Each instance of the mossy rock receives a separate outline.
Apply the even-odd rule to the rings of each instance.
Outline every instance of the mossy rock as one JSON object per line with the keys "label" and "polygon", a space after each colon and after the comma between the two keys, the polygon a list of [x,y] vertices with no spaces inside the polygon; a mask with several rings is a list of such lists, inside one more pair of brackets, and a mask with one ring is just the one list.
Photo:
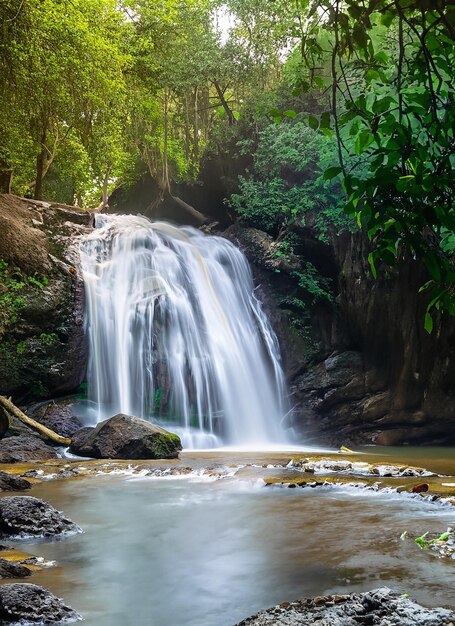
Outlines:
{"label": "mossy rock", "polygon": [[177,458],[182,447],[180,439],[177,435],[137,417],[119,414],[100,423],[94,428],[85,428],[74,435],[70,448],[71,452],[80,456],[96,458],[115,459],[168,459]]}

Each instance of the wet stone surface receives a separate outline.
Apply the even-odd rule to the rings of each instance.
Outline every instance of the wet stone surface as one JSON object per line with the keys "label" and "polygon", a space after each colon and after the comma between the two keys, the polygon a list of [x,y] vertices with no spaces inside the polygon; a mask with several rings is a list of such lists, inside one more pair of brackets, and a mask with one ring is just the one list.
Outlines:
{"label": "wet stone surface", "polygon": [[58,455],[54,448],[45,444],[42,440],[37,437],[26,435],[6,437],[0,441],[0,463],[17,463],[58,458]]}
{"label": "wet stone surface", "polygon": [[50,592],[36,585],[27,583],[16,583],[0,586],[0,624],[4,625],[9,624],[54,624],[64,622],[73,622],[81,619],[79,614]]}
{"label": "wet stone surface", "polygon": [[80,532],[80,528],[73,522],[58,511],[48,503],[35,497],[27,496],[11,496],[0,499],[0,537],[6,537],[10,536],[19,538],[29,536],[55,537],[64,534]]}
{"label": "wet stone surface", "polygon": [[372,591],[347,595],[334,595],[301,600],[294,602],[287,602],[259,613],[240,622],[237,626],[264,626],[268,625],[285,626],[317,626],[372,626],[453,626],[455,618],[455,613],[449,609],[439,608],[429,609],[421,606],[407,597],[395,593],[386,586]]}
{"label": "wet stone surface", "polygon": [[31,488],[31,483],[25,479],[17,476],[6,473],[7,472],[0,471],[0,491],[20,491],[27,490]]}
{"label": "wet stone surface", "polygon": [[31,570],[27,567],[17,563],[14,563],[6,559],[0,558],[0,579],[11,578],[23,578],[27,577],[31,575]]}

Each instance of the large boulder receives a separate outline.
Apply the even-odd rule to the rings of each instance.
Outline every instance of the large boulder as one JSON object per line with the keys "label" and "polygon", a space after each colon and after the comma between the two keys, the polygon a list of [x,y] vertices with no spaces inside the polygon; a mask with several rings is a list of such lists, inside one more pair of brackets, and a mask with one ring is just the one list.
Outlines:
{"label": "large boulder", "polygon": [[182,446],[179,437],[156,425],[139,418],[122,414],[119,414],[100,423],[93,429],[85,428],[75,435],[70,446],[70,452],[85,457],[117,459],[164,459],[177,458]]}
{"label": "large boulder", "polygon": [[37,498],[30,496],[9,496],[0,499],[0,536],[5,537],[11,536],[22,537],[32,536],[51,537],[80,532],[80,528],[72,521],[46,502]]}
{"label": "large boulder", "polygon": [[392,591],[385,587],[371,591],[346,595],[335,595],[284,603],[259,613],[242,621],[236,626],[286,626],[313,626],[317,624],[335,626],[359,626],[363,625],[388,626],[396,625],[404,626],[451,626],[455,617],[455,613],[451,610],[440,608],[425,608],[410,599]]}
{"label": "large boulder", "polygon": [[59,457],[54,448],[46,444],[38,437],[26,435],[6,437],[0,441],[0,463],[14,463],[53,459]]}
{"label": "large boulder", "polygon": [[9,624],[25,623],[48,624],[77,621],[82,619],[80,615],[60,599],[45,589],[36,585],[28,583],[15,583],[0,586],[0,624]]}

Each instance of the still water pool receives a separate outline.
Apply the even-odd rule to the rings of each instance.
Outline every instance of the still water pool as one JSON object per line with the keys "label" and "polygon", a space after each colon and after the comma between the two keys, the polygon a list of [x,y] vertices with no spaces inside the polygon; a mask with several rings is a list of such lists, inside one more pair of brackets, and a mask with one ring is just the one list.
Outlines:
{"label": "still water pool", "polygon": [[231,626],[244,617],[280,602],[309,596],[367,590],[384,584],[413,597],[427,606],[455,605],[455,569],[453,561],[445,562],[418,547],[412,540],[399,540],[403,530],[416,537],[426,531],[443,532],[450,523],[455,523],[455,510],[409,498],[340,488],[290,489],[279,487],[261,487],[253,481],[229,479],[207,481],[197,477],[169,478],[132,477],[107,475],[82,479],[51,481],[34,486],[32,495],[43,498],[67,514],[84,529],[85,533],[52,543],[20,542],[25,551],[57,561],[57,567],[35,574],[31,581],[49,589],[83,614],[86,626]]}

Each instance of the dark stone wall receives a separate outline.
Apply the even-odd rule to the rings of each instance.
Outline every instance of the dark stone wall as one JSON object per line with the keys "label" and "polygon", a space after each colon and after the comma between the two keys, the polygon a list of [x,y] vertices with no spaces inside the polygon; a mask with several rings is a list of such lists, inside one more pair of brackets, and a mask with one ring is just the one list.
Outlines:
{"label": "dark stone wall", "polygon": [[[301,229],[298,252],[284,260],[275,256],[273,239],[265,233],[236,225],[224,233],[240,245],[250,259],[261,296],[279,338],[294,412],[289,421],[299,439],[308,443],[347,445],[375,443],[384,445],[413,444],[455,444],[455,317],[436,315],[433,333],[429,334],[422,328],[427,298],[417,290],[428,278],[421,264],[409,258],[403,258],[398,270],[380,272],[376,281],[372,278],[367,259],[370,245],[362,233],[332,236],[329,244],[323,244],[307,229]],[[283,293],[292,288],[291,272],[299,268],[305,260],[311,261],[323,275],[332,280],[334,303],[308,307],[304,330],[294,328],[295,317],[283,305]]]}

